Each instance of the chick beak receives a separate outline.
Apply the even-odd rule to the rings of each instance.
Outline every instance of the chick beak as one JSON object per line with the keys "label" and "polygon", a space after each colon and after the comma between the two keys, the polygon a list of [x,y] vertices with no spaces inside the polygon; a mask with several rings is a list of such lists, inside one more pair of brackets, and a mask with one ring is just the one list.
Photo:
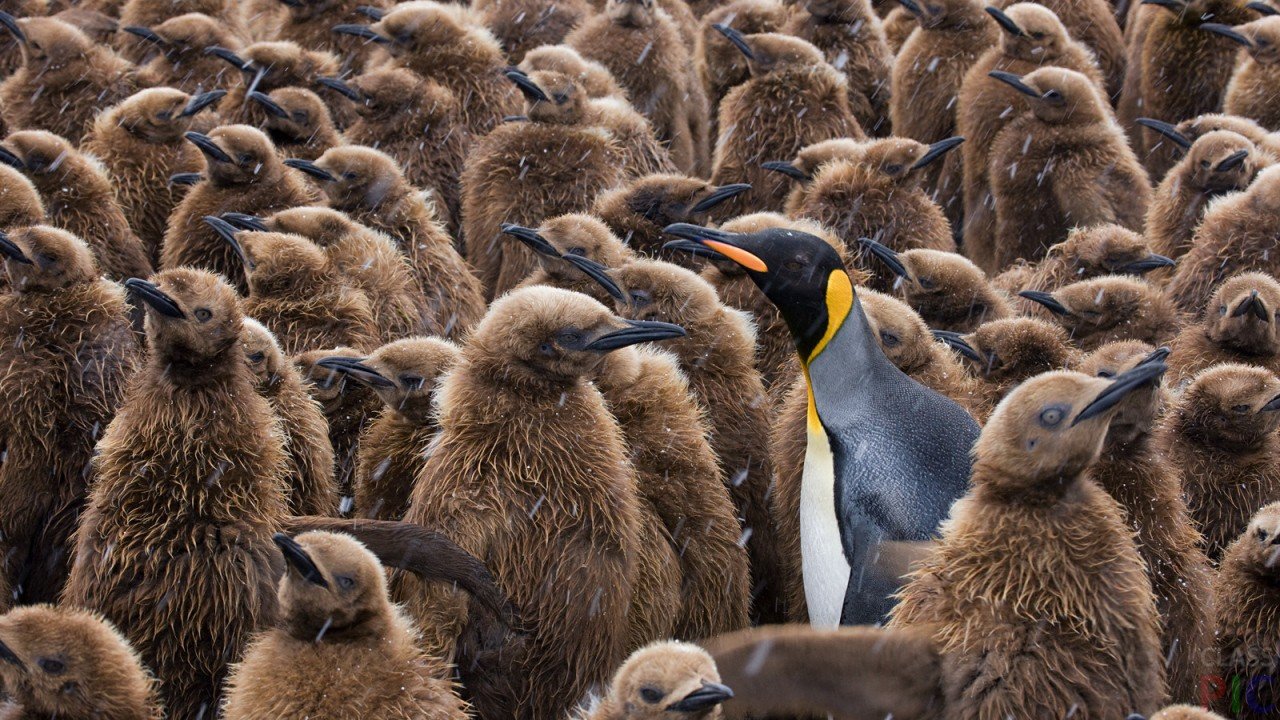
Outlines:
{"label": "chick beak", "polygon": [[551,257],[559,258],[562,254],[534,229],[510,223],[505,223],[500,226],[500,231],[519,240],[538,254]]}
{"label": "chick beak", "polygon": [[1168,358],[1171,353],[1171,349],[1166,346],[1162,346],[1155,349],[1140,361],[1137,366],[1155,363],[1163,362]]}
{"label": "chick beak", "polygon": [[1280,11],[1265,2],[1257,1],[1247,3],[1246,7],[1264,16],[1280,15]]}
{"label": "chick beak", "polygon": [[645,342],[654,342],[686,336],[686,331],[680,326],[664,322],[654,321],[624,320],[625,327],[604,334],[594,339],[583,348],[588,351],[604,353]]}
{"label": "chick beak", "polygon": [[0,230],[0,253],[7,258],[19,263],[29,265],[33,264],[33,261],[23,252],[21,248],[17,245],[4,233]]}
{"label": "chick beak", "polygon": [[375,21],[380,21],[385,15],[385,11],[380,8],[364,5],[355,7],[355,12],[359,14],[372,19]]}
{"label": "chick beak", "polygon": [[133,35],[145,41],[156,45],[163,46],[169,44],[165,40],[148,27],[136,26],[128,26],[120,28],[125,32]]}
{"label": "chick beak", "polygon": [[1176,265],[1176,261],[1168,257],[1157,254],[1151,254],[1143,258],[1120,266],[1116,268],[1117,272],[1122,274],[1137,275],[1142,275],[1153,270],[1166,267],[1171,267]]}
{"label": "chick beak", "polygon": [[1024,37],[1026,34],[1008,15],[998,8],[989,6],[984,9],[996,22],[1003,30],[1016,37]]}
{"label": "chick beak", "polygon": [[291,158],[284,160],[284,165],[300,171],[312,177],[325,182],[335,182],[338,178],[328,171],[311,161],[302,159]]}
{"label": "chick beak", "polygon": [[1250,314],[1259,320],[1265,323],[1270,321],[1270,316],[1264,303],[1259,296],[1258,291],[1254,290],[1247,298],[1240,302],[1238,306],[1231,312],[1231,317],[1236,318],[1248,315]]}
{"label": "chick beak", "polygon": [[338,356],[330,356],[317,361],[317,366],[342,373],[369,387],[376,389],[381,388],[394,388],[396,384],[365,363],[363,358],[357,358]]}
{"label": "chick beak", "polygon": [[1148,5],[1156,5],[1167,9],[1176,13],[1181,13],[1186,7],[1187,3],[1183,0],[1141,0],[1141,4]]}
{"label": "chick beak", "polygon": [[1150,362],[1143,362],[1131,369],[1114,377],[1111,381],[1091,402],[1087,404],[1073,420],[1072,426],[1103,414],[1117,405],[1129,394],[1158,380],[1168,368],[1162,359]]}
{"label": "chick beak", "polygon": [[227,48],[219,46],[212,46],[205,49],[204,53],[207,55],[213,55],[227,62],[240,71],[246,73],[252,72],[254,68],[252,63],[231,50]]}
{"label": "chick beak", "polygon": [[791,163],[783,161],[770,161],[761,164],[761,168],[771,171],[780,173],[800,182],[806,183],[812,180],[811,176],[805,173],[796,167]]}
{"label": "chick beak", "polygon": [[191,172],[187,173],[175,173],[168,178],[168,185],[173,186],[189,186],[197,184],[203,180],[203,175],[198,172]]}
{"label": "chick beak", "polygon": [[17,155],[5,147],[0,146],[0,163],[4,164],[19,170],[27,170],[25,162]]}
{"label": "chick beak", "polygon": [[27,38],[24,32],[21,28],[19,20],[12,15],[6,12],[0,11],[0,24],[20,43],[26,44]]}
{"label": "chick beak", "polygon": [[521,71],[516,69],[508,69],[503,73],[507,78],[514,83],[523,95],[532,102],[549,102],[550,98],[528,75]]}
{"label": "chick beak", "polygon": [[242,262],[247,272],[254,270],[254,264],[250,259],[236,236],[240,230],[220,217],[212,216],[205,216],[201,219],[223,240],[231,247]]}
{"label": "chick beak", "polygon": [[210,137],[201,133],[189,131],[183,134],[187,140],[191,142],[210,160],[214,162],[225,163],[233,163],[233,158],[227,153]]}
{"label": "chick beak", "polygon": [[335,91],[354,102],[363,103],[365,99],[363,95],[340,79],[327,77],[317,78],[317,83]]}
{"label": "chick beak", "polygon": [[1021,291],[1018,295],[1039,304],[1055,314],[1061,316],[1068,316],[1073,315],[1071,311],[1063,305],[1049,293],[1040,291]]}
{"label": "chick beak", "polygon": [[707,212],[719,205],[751,189],[752,185],[745,183],[738,183],[717,187],[706,197],[694,204],[689,210],[689,214],[698,214]]}
{"label": "chick beak", "polygon": [[966,139],[959,136],[955,136],[933,143],[922,157],[914,163],[911,169],[918,170],[929,165],[945,155],[963,143]]}
{"label": "chick beak", "polygon": [[666,710],[681,712],[698,712],[707,710],[734,697],[734,692],[726,685],[704,681],[699,689],[693,691],[679,701],[668,706]]}
{"label": "chick beak", "polygon": [[588,258],[579,255],[565,254],[561,258],[578,269],[602,287],[610,296],[619,301],[626,301],[626,296],[621,289],[609,275],[608,270],[605,266]]}
{"label": "chick beak", "polygon": [[0,640],[0,660],[12,664],[18,668],[25,670],[25,664],[9,646]]}
{"label": "chick beak", "polygon": [[858,238],[858,243],[865,247],[868,251],[882,262],[897,276],[909,280],[911,276],[897,253],[890,248],[870,238]]}
{"label": "chick beak", "polygon": [[301,8],[305,7],[305,3],[300,0],[278,0],[283,4],[289,7],[294,8]]}
{"label": "chick beak", "polygon": [[663,232],[686,240],[693,241],[711,249],[749,271],[764,273],[769,271],[767,264],[756,255],[734,244],[737,238],[736,234],[714,229],[686,223],[677,223],[665,227]]}
{"label": "chick beak", "polygon": [[1271,412],[1280,411],[1280,396],[1277,396],[1261,407],[1260,412]]}
{"label": "chick beak", "polygon": [[190,98],[187,104],[177,117],[181,118],[189,117],[195,115],[218,102],[227,94],[226,90],[219,89],[198,94]]}
{"label": "chick beak", "polygon": [[322,573],[307,552],[292,538],[283,533],[275,533],[272,539],[279,548],[287,564],[305,580],[321,587],[328,589],[329,585]]}
{"label": "chick beak", "polygon": [[260,217],[244,213],[228,212],[221,215],[221,219],[242,230],[266,232],[271,230]]}
{"label": "chick beak", "polygon": [[987,76],[998,80],[1007,84],[1020,93],[1036,99],[1041,99],[1041,93],[1024,82],[1021,77],[1013,73],[1001,71],[990,71]]}
{"label": "chick beak", "polygon": [[1185,151],[1191,147],[1192,141],[1183,134],[1173,125],[1169,123],[1151,118],[1139,118],[1134,122],[1154,131],[1167,138]]}
{"label": "chick beak", "polygon": [[1247,48],[1252,47],[1253,43],[1249,38],[1235,30],[1232,26],[1218,23],[1201,23],[1198,28],[1225,37]]}
{"label": "chick beak", "polygon": [[924,12],[922,7],[914,0],[898,0],[899,4],[912,15],[918,18],[924,17]]}
{"label": "chick beak", "polygon": [[129,278],[124,283],[125,288],[140,299],[156,312],[165,317],[176,319],[185,319],[185,314],[175,300],[165,293],[152,283],[138,278]]}
{"label": "chick beak", "polygon": [[289,113],[271,98],[260,92],[254,91],[247,94],[247,98],[262,106],[267,113],[277,118],[285,119],[289,119]]}
{"label": "chick beak", "polygon": [[749,60],[756,60],[755,55],[744,35],[739,31],[726,25],[717,23],[711,26],[725,37],[732,44]]}
{"label": "chick beak", "polygon": [[333,27],[332,32],[339,34],[349,35],[357,37],[379,44],[388,44],[393,41],[389,38],[382,35],[366,25],[354,24],[341,24]]}
{"label": "chick beak", "polygon": [[963,337],[960,333],[949,331],[935,329],[931,331],[935,338],[943,342],[966,358],[977,363],[983,363],[984,359]]}
{"label": "chick beak", "polygon": [[1242,165],[1245,160],[1249,155],[1249,150],[1243,149],[1228,156],[1221,161],[1214,167],[1214,171],[1219,173],[1232,171]]}

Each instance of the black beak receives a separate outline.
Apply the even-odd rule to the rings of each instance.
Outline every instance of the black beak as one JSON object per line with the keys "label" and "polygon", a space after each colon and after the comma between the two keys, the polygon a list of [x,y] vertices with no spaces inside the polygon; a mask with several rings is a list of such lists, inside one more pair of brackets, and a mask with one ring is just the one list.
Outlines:
{"label": "black beak", "polygon": [[989,6],[984,9],[997,23],[1003,30],[1016,37],[1024,37],[1026,34],[1008,15],[998,8]]}
{"label": "black beak", "polygon": [[167,45],[168,43],[162,38],[149,28],[140,26],[128,26],[120,28],[125,32],[136,36],[148,42],[158,45]]}
{"label": "black beak", "polygon": [[227,48],[219,46],[212,46],[205,49],[205,54],[215,56],[227,62],[242,72],[248,73],[254,70],[252,63],[231,50]]}
{"label": "black beak", "polygon": [[18,19],[12,15],[6,12],[0,11],[0,23],[8,32],[12,34],[17,41],[24,44],[27,42],[27,38],[20,26]]}
{"label": "black beak", "polygon": [[1272,412],[1280,410],[1280,396],[1277,396],[1263,406],[1260,411],[1263,412]]}
{"label": "black beak", "polygon": [[1227,172],[1235,169],[1241,165],[1249,155],[1249,150],[1243,149],[1228,156],[1218,163],[1214,168],[1214,172]]}
{"label": "black beak", "polygon": [[1183,149],[1185,151],[1191,147],[1192,141],[1183,134],[1172,124],[1162,121],[1150,118],[1138,118],[1135,122],[1154,131],[1167,138]]}
{"label": "black beak", "polygon": [[333,90],[355,102],[362,103],[365,99],[363,95],[338,78],[321,77],[317,79],[317,83],[323,86]]}
{"label": "black beak", "polygon": [[1247,4],[1246,7],[1264,16],[1280,15],[1280,11],[1265,2],[1255,1]]}
{"label": "black beak", "polygon": [[312,177],[325,182],[335,182],[338,178],[326,170],[320,167],[311,161],[302,159],[291,158],[284,160],[284,165],[300,171]]}
{"label": "black beak", "polygon": [[167,183],[171,186],[189,186],[194,185],[200,182],[204,179],[202,174],[198,172],[191,172],[189,173],[177,173],[170,176]]}
{"label": "black beak", "polygon": [[372,19],[379,22],[385,15],[385,11],[380,8],[364,5],[355,7],[355,12],[359,14]]}
{"label": "black beak", "polygon": [[33,264],[32,260],[26,256],[24,252],[4,233],[0,230],[0,254],[10,259],[22,264]]}
{"label": "black beak", "polygon": [[717,23],[711,26],[720,33],[740,51],[748,60],[755,60],[755,55],[743,34],[737,30],[726,25]]}
{"label": "black beak", "polygon": [[1253,43],[1249,38],[1238,32],[1231,26],[1218,23],[1202,23],[1198,27],[1203,30],[1223,36],[1245,47],[1252,47]]}
{"label": "black beak", "polygon": [[213,105],[219,101],[227,94],[226,90],[219,89],[198,94],[192,97],[182,111],[178,115],[180,118],[192,116]]}
{"label": "black beak", "polygon": [[523,95],[530,100],[537,102],[549,102],[550,98],[546,94],[529,76],[521,71],[514,69],[508,69],[503,73],[507,78],[516,85]]}
{"label": "black beak", "polygon": [[562,259],[577,268],[606,290],[610,296],[619,301],[626,301],[626,296],[614,281],[608,274],[608,269],[599,263],[582,256],[566,254],[561,256]]}
{"label": "black beak", "polygon": [[1116,271],[1121,274],[1138,275],[1142,275],[1150,271],[1160,268],[1176,266],[1176,261],[1168,257],[1157,254],[1151,254],[1146,257],[1117,267]]}
{"label": "black beak", "polygon": [[653,342],[686,336],[685,330],[680,326],[663,322],[649,321],[625,320],[627,327],[602,335],[586,345],[585,350],[604,353],[645,342]]}
{"label": "black beak", "polygon": [[3,641],[0,641],[0,661],[8,662],[25,671],[26,665]]}
{"label": "black beak", "polygon": [[963,337],[960,333],[936,329],[931,331],[935,338],[943,342],[958,352],[963,356],[975,362],[980,363],[985,362],[981,356]]}
{"label": "black beak", "polygon": [[930,145],[926,153],[912,166],[911,170],[917,170],[927,166],[957,147],[965,141],[964,137],[955,136],[934,143]]}
{"label": "black beak", "polygon": [[1176,13],[1181,13],[1186,7],[1186,3],[1181,0],[1141,0],[1141,4],[1148,5],[1156,5],[1167,9]]}
{"label": "black beak", "polygon": [[770,161],[761,164],[761,168],[786,175],[797,181],[806,183],[812,180],[811,176],[798,169],[791,163],[783,161]]}
{"label": "black beak", "polygon": [[298,8],[305,7],[305,4],[299,0],[278,0],[283,4],[290,7]]}
{"label": "black beak", "polygon": [[504,223],[500,227],[501,232],[516,238],[536,252],[542,255],[559,258],[562,254],[535,230],[527,227],[508,223]]}
{"label": "black beak", "polygon": [[254,265],[245,252],[241,244],[235,236],[240,230],[221,218],[213,216],[205,216],[201,219],[222,239],[231,246],[247,270],[253,271]]}
{"label": "black beak", "polygon": [[870,253],[883,262],[895,275],[906,279],[910,279],[909,273],[894,250],[870,238],[858,238],[857,242],[867,249]]}
{"label": "black beak", "polygon": [[184,137],[198,147],[205,156],[211,161],[223,163],[233,163],[233,158],[228,154],[210,137],[201,133],[190,131],[184,133]]}
{"label": "black beak", "polygon": [[174,300],[152,283],[138,278],[129,278],[124,283],[125,288],[161,315],[170,318],[181,319],[185,318],[185,314]]}
{"label": "black beak", "polygon": [[233,212],[228,212],[221,215],[221,219],[240,229],[245,230],[263,232],[269,232],[270,228],[266,224],[260,217],[248,214]]}
{"label": "black beak", "polygon": [[283,533],[275,533],[272,539],[280,549],[285,560],[304,579],[321,587],[328,588],[329,586],[322,573],[307,552],[293,539]]}
{"label": "black beak", "polygon": [[330,356],[317,361],[317,366],[346,374],[361,383],[374,388],[394,388],[396,384],[372,368],[364,364],[361,358],[356,358],[337,356]]}
{"label": "black beak", "polygon": [[11,151],[0,145],[0,162],[16,169],[25,171],[27,169],[24,161]]}
{"label": "black beak", "polygon": [[247,98],[261,105],[271,116],[285,119],[289,118],[289,113],[268,96],[256,91],[247,93]]}
{"label": "black beak", "polygon": [[1168,358],[1171,353],[1171,349],[1165,345],[1157,348],[1150,353],[1141,361],[1135,367],[1149,364],[1162,362]]}
{"label": "black beak", "polygon": [[694,204],[689,210],[689,214],[698,214],[707,212],[719,205],[751,189],[752,185],[745,183],[738,183],[717,187],[705,198]]}
{"label": "black beak", "polygon": [[682,240],[667,241],[662,247],[663,251],[674,252],[683,252],[698,257],[714,260],[728,260],[728,258],[712,249],[692,240]]}
{"label": "black beak", "polygon": [[357,24],[341,24],[333,27],[331,32],[348,35],[362,38],[378,44],[389,44],[393,40],[378,33],[368,26]]}
{"label": "black beak", "polygon": [[1064,306],[1049,293],[1040,291],[1021,291],[1018,295],[1041,305],[1053,313],[1060,316],[1069,316],[1073,313]]}
{"label": "black beak", "polygon": [[1258,291],[1254,290],[1249,297],[1242,301],[1231,313],[1231,317],[1241,317],[1251,313],[1256,318],[1264,323],[1270,321],[1270,316],[1264,303],[1258,295]]}
{"label": "black beak", "polygon": [[670,705],[666,709],[670,711],[685,712],[697,712],[707,710],[734,697],[734,692],[728,686],[717,683],[704,682],[699,689],[690,693],[679,701]]}
{"label": "black beak", "polygon": [[1167,366],[1162,360],[1152,362],[1144,362],[1127,371],[1116,376],[1104,390],[1082,409],[1072,422],[1072,426],[1102,414],[1114,407],[1130,393],[1157,380],[1165,373]]}
{"label": "black beak", "polygon": [[1030,97],[1040,99],[1041,93],[1025,83],[1020,76],[1012,73],[1001,71],[990,71],[988,76],[1001,81],[1009,85],[1019,92]]}

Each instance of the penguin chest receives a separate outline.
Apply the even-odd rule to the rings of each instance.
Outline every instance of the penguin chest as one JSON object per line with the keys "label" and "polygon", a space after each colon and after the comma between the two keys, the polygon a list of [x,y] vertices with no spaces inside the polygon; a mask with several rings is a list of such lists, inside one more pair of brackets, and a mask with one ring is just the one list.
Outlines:
{"label": "penguin chest", "polygon": [[835,628],[839,626],[851,569],[844,553],[836,511],[834,488],[835,481],[834,462],[829,439],[825,429],[811,425],[808,431],[807,447],[802,479],[800,511],[800,523],[803,577],[810,622],[814,627]]}

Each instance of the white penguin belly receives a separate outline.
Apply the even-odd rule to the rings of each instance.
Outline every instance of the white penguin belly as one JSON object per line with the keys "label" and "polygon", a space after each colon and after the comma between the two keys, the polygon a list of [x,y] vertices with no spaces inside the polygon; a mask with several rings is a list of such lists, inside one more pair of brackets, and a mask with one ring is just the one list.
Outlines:
{"label": "white penguin belly", "polygon": [[828,437],[823,430],[812,431],[808,432],[807,448],[802,478],[800,520],[803,578],[811,626],[823,628],[835,628],[839,626],[851,570],[843,551],[840,530],[835,509],[834,486],[834,465]]}

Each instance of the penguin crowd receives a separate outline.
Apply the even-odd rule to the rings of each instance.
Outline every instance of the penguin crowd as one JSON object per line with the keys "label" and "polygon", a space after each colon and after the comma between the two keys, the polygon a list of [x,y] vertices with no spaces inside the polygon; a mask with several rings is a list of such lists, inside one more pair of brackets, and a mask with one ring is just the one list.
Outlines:
{"label": "penguin crowd", "polygon": [[1257,0],[0,0],[0,720],[985,720],[1280,720],[1280,1]]}

